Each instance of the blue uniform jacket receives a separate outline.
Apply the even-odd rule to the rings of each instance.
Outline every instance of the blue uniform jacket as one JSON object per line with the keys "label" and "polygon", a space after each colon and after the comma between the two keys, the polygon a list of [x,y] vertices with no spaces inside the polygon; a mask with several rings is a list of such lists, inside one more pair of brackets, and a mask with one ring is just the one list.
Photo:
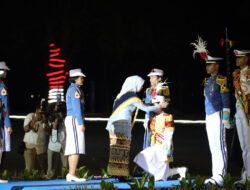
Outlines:
{"label": "blue uniform jacket", "polygon": [[[152,98],[151,93],[151,89],[147,89],[146,94],[145,100],[144,101],[146,105],[150,105],[151,103]],[[148,118],[150,118],[154,116],[156,114],[152,111],[148,111],[150,112],[146,112]]]}
{"label": "blue uniform jacket", "polygon": [[66,98],[67,112],[67,116],[72,116],[76,117],[79,125],[85,124],[84,123],[84,119],[83,121],[84,113],[84,98],[83,93],[80,88],[80,86],[72,82],[67,91]]}
{"label": "blue uniform jacket", "polygon": [[205,110],[207,115],[210,115],[218,111],[222,111],[224,107],[225,108],[230,108],[230,97],[229,90],[227,87],[227,78],[223,76],[219,75],[216,75],[216,76],[208,78],[207,77],[204,82],[204,86],[205,106]]}

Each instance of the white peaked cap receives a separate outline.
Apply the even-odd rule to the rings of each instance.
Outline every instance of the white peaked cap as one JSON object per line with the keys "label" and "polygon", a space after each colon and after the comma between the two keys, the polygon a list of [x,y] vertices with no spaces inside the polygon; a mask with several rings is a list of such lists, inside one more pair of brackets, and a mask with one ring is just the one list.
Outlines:
{"label": "white peaked cap", "polygon": [[73,69],[69,71],[69,77],[74,77],[81,76],[86,77],[82,72],[82,70],[80,69]]}
{"label": "white peaked cap", "polygon": [[154,70],[153,68],[147,76],[163,76],[164,75],[164,71],[163,70],[154,68]]}
{"label": "white peaked cap", "polygon": [[157,95],[152,99],[152,103],[160,103],[165,101],[165,97],[163,96]]}
{"label": "white peaked cap", "polygon": [[223,58],[217,57],[213,57],[209,55],[207,55],[207,58],[206,63],[217,63],[215,62],[225,59]]}
{"label": "white peaked cap", "polygon": [[236,57],[240,57],[244,56],[248,54],[250,54],[250,50],[236,50],[235,48],[234,53]]}
{"label": "white peaked cap", "polygon": [[2,61],[0,61],[0,69],[3,69],[10,70],[8,66],[7,68],[6,62]]}

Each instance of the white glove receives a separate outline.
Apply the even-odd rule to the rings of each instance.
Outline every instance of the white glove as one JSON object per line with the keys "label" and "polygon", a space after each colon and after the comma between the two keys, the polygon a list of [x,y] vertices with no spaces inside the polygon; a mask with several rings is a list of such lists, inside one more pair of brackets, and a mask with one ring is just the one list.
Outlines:
{"label": "white glove", "polygon": [[225,127],[225,128],[230,129],[231,129],[231,126],[229,122],[230,114],[230,109],[228,108],[223,108],[223,116],[222,114],[223,123]]}
{"label": "white glove", "polygon": [[226,129],[232,129],[233,128],[230,123],[229,120],[223,120],[223,124]]}

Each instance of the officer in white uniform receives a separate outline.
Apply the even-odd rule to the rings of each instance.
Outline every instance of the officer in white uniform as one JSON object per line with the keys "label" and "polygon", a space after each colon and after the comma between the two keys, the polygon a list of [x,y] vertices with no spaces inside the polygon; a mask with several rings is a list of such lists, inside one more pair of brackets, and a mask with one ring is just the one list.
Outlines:
{"label": "officer in white uniform", "polygon": [[[10,134],[12,133],[12,129],[10,120],[9,115],[9,107],[8,94],[8,90],[6,86],[3,81],[3,79],[5,79],[7,74],[7,70],[10,70],[7,66],[5,62],[0,62],[0,163],[1,165],[2,154],[4,151],[6,152],[10,151],[11,147],[10,140]],[[0,183],[7,182],[9,182],[5,180],[0,180]]]}
{"label": "officer in white uniform", "polygon": [[236,58],[236,65],[240,69],[236,69],[233,74],[234,85],[235,89],[236,105],[236,115],[235,113],[236,125],[237,131],[242,151],[243,165],[242,175],[240,180],[235,183],[238,183],[245,184],[247,180],[250,181],[250,122],[249,124],[250,118],[249,108],[250,106],[250,69],[248,64],[250,63],[250,50],[234,50],[234,51]]}
{"label": "officer in white uniform", "polygon": [[67,91],[66,97],[67,115],[65,119],[66,134],[66,138],[65,155],[68,156],[69,172],[66,177],[66,181],[76,181],[80,182],[86,180],[83,178],[78,178],[75,173],[79,158],[79,154],[85,154],[85,143],[84,134],[85,128],[84,121],[83,116],[84,118],[84,98],[82,90],[80,88],[83,84],[84,79],[85,75],[83,74],[81,69],[74,69],[69,71],[69,75],[71,83]]}

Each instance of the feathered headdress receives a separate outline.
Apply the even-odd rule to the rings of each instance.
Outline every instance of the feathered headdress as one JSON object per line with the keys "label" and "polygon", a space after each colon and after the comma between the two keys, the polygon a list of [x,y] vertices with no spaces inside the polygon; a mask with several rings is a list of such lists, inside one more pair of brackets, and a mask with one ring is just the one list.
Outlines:
{"label": "feathered headdress", "polygon": [[195,54],[198,53],[200,54],[201,58],[206,60],[208,56],[208,52],[209,53],[207,49],[206,48],[207,43],[205,40],[204,42],[202,38],[198,36],[198,39],[194,42],[190,44],[190,45],[194,46],[195,50],[194,48],[193,56],[195,57]]}
{"label": "feathered headdress", "polygon": [[169,88],[168,87],[168,85],[166,85],[170,82],[167,82],[167,78],[164,82],[161,82],[156,85],[155,89],[158,91],[161,89]]}

